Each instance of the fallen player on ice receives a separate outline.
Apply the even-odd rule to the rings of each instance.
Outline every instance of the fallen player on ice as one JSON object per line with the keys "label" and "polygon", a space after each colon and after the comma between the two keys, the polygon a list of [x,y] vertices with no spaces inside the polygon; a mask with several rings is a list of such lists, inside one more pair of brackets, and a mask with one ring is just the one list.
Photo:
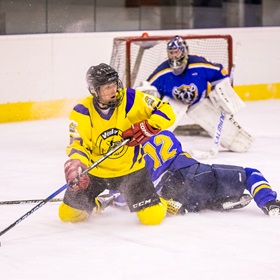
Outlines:
{"label": "fallen player on ice", "polygon": [[[280,216],[280,201],[277,200],[277,195],[260,171],[254,168],[230,165],[216,164],[211,165],[201,163],[191,157],[188,153],[183,151],[181,144],[174,134],[169,131],[162,131],[149,139],[143,146],[147,166],[158,194],[168,202],[168,212],[172,214],[191,212],[197,212],[204,209],[222,211],[241,208],[247,206],[252,198],[257,205],[266,215],[273,216]],[[114,205],[119,206],[126,206],[123,196],[119,195],[114,201]],[[110,191],[111,195],[119,192]]]}

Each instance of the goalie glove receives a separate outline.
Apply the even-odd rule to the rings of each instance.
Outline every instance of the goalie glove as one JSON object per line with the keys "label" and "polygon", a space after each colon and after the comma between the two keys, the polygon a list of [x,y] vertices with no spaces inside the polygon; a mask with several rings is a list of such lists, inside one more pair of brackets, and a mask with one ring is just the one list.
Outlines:
{"label": "goalie glove", "polygon": [[147,81],[143,81],[141,86],[136,88],[136,90],[138,90],[147,94],[154,96],[158,98],[161,98],[160,94],[155,86],[153,86]]}
{"label": "goalie glove", "polygon": [[213,104],[216,108],[223,111],[228,114],[232,115],[239,111],[241,109],[245,107],[245,104],[240,98],[237,94],[232,87],[228,78],[226,78],[216,85],[214,90],[209,93],[209,98]]}
{"label": "goalie glove", "polygon": [[129,137],[130,141],[126,144],[129,146],[136,146],[145,142],[154,135],[158,133],[161,130],[159,129],[154,128],[147,122],[149,121],[145,120],[138,123],[133,124],[131,127],[123,132],[122,137],[124,139],[128,139]]}

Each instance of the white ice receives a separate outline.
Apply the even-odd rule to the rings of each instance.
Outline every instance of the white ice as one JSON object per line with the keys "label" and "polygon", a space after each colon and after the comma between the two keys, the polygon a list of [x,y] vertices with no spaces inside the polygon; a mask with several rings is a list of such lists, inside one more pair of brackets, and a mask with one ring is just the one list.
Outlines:
{"label": "white ice", "polygon": [[[64,224],[57,217],[58,202],[49,202],[0,237],[0,278],[12,280],[62,279],[69,280],[76,279],[153,280],[187,279],[196,280],[265,280],[280,279],[280,259],[278,254],[280,246],[280,218],[268,218],[253,202],[246,208],[225,213],[207,211],[178,217],[167,217],[160,226],[141,226],[136,216],[127,211],[110,207],[98,216],[92,217],[89,221],[78,224]],[[0,125],[0,153],[1,157],[0,180],[0,201],[8,200],[45,198],[64,185],[63,165],[66,159],[65,150],[68,141],[67,137],[68,119],[49,120],[14,123]],[[207,159],[206,163],[222,163],[254,167],[260,169],[276,191],[280,192],[280,100],[247,102],[247,108],[240,112],[237,119],[243,126],[255,136],[256,140],[248,153],[240,154],[221,151],[215,159]],[[5,229],[37,204],[24,205],[0,205],[0,231]],[[212,146],[211,138],[180,136],[184,149],[198,148],[207,150]]]}

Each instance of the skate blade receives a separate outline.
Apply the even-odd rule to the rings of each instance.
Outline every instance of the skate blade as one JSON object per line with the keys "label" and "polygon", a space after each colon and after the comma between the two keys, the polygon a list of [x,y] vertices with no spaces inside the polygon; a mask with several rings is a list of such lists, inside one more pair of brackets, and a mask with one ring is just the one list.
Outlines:
{"label": "skate blade", "polygon": [[226,202],[223,203],[222,206],[224,210],[230,210],[243,208],[249,204],[253,198],[252,197],[250,194],[243,194],[239,201],[233,202],[230,201]]}

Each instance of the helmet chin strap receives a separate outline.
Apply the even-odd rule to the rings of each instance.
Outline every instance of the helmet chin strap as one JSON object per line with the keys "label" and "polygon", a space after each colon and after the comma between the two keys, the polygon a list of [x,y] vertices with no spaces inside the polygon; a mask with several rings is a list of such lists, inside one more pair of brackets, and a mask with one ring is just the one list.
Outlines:
{"label": "helmet chin strap", "polygon": [[110,106],[108,106],[108,103],[105,103],[101,101],[100,100],[97,96],[94,96],[95,98],[94,97],[96,105],[102,110],[105,110],[110,108]]}
{"label": "helmet chin strap", "polygon": [[[119,90],[117,90],[115,99],[106,102],[102,101],[98,93],[94,88],[89,86],[88,88],[89,92],[93,95],[95,104],[102,110],[110,109],[111,108],[115,108],[119,106],[121,104],[123,97],[118,97],[118,94]],[[121,84],[122,86],[122,84],[119,80],[119,84]]]}
{"label": "helmet chin strap", "polygon": [[108,105],[97,101],[98,102],[96,102],[98,107],[102,110],[106,110],[110,108],[109,107]]}
{"label": "helmet chin strap", "polygon": [[101,101],[100,101],[99,97],[96,97],[95,95],[95,101],[98,107],[102,110],[104,110],[112,108],[116,108],[118,103],[118,101],[117,100],[113,102],[111,101],[109,101],[105,103]]}

